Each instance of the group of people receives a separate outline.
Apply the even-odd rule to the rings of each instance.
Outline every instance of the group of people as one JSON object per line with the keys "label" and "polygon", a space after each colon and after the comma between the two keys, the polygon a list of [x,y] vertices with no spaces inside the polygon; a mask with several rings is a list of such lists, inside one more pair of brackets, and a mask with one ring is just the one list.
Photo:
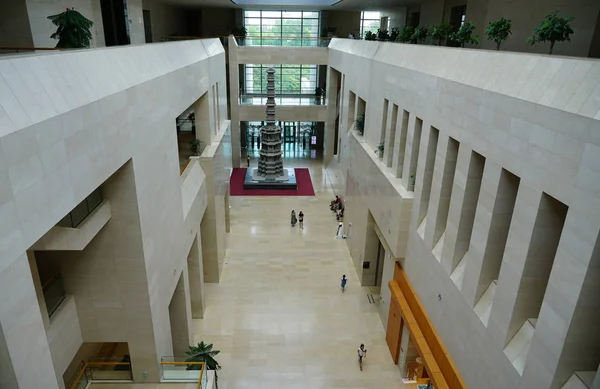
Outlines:
{"label": "group of people", "polygon": [[291,223],[292,227],[295,227],[296,223],[299,223],[299,226],[302,230],[303,228],[304,215],[302,211],[300,211],[297,218],[296,215],[295,210],[292,210],[291,213]]}
{"label": "group of people", "polygon": [[342,221],[344,214],[344,208],[340,199],[337,195],[334,200],[331,201],[330,206],[330,210],[335,213],[337,222],[338,221]]}

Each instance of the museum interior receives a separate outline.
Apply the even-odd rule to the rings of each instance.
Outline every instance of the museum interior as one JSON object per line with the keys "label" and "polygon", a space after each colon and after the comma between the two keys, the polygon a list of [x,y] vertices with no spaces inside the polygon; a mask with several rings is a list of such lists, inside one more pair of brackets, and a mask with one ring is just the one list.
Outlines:
{"label": "museum interior", "polygon": [[14,0],[0,2],[0,297],[0,389],[306,389],[600,389],[600,34],[600,1],[518,0]]}

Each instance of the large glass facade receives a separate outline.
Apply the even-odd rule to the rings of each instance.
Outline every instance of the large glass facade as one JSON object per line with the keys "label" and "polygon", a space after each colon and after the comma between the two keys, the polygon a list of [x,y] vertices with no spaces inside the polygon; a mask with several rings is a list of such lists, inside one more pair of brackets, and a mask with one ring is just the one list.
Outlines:
{"label": "large glass facade", "polygon": [[364,34],[368,31],[372,31],[370,32],[376,33],[377,29],[379,29],[381,24],[381,12],[363,11],[361,14],[360,37],[364,39]]}
{"label": "large glass facade", "polygon": [[267,91],[266,87],[267,83],[266,78],[266,72],[269,67],[274,67],[275,71],[275,96],[307,94],[314,95],[317,84],[317,77],[318,69],[317,65],[276,65],[254,64],[246,64],[245,68],[243,93],[253,95],[266,95]]}
{"label": "large glass facade", "polygon": [[261,46],[319,46],[320,13],[317,11],[244,11],[244,24],[247,30],[247,36],[244,43],[246,45]]}

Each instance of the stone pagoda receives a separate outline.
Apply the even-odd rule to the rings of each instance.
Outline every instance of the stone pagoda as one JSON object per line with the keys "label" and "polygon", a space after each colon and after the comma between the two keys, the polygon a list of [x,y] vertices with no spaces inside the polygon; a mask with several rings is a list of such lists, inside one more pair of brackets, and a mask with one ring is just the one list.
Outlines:
{"label": "stone pagoda", "polygon": [[267,92],[266,115],[266,125],[261,128],[261,143],[260,156],[257,169],[251,170],[247,169],[246,178],[244,184],[244,188],[273,188],[271,187],[297,189],[297,186],[294,173],[283,167],[282,154],[282,150],[281,127],[276,125],[275,92],[275,71],[272,67],[267,70]]}

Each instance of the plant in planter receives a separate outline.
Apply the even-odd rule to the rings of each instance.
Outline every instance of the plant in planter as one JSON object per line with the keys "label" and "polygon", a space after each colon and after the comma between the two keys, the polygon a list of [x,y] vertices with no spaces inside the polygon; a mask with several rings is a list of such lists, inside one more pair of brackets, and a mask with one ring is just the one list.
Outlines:
{"label": "plant in planter", "polygon": [[317,105],[321,104],[322,100],[325,95],[325,90],[321,87],[316,87],[315,90],[315,101]]}
{"label": "plant in planter", "polygon": [[570,35],[574,33],[574,32],[569,23],[575,19],[567,15],[566,17],[559,17],[557,11],[546,16],[541,24],[535,28],[533,36],[530,37],[526,40],[532,45],[543,42],[550,42],[549,54],[552,54],[556,42],[562,42],[566,41],[570,42]]}
{"label": "plant in planter", "polygon": [[358,132],[360,135],[364,135],[365,115],[364,111],[363,113],[359,113],[355,121],[355,128]]}
{"label": "plant in planter", "polygon": [[375,41],[377,36],[376,35],[376,34],[371,31],[366,31],[364,35],[364,40],[373,41]]}
{"label": "plant in planter", "polygon": [[390,40],[390,36],[389,35],[388,30],[378,28],[376,33],[377,37],[377,40],[382,41],[386,41]]}
{"label": "plant in planter", "polygon": [[391,29],[391,30],[389,38],[389,41],[394,42],[396,42],[398,38],[400,33],[400,29],[396,27],[395,27]]}
{"label": "plant in planter", "polygon": [[447,24],[443,23],[436,26],[432,26],[430,30],[428,31],[428,35],[432,43],[437,43],[438,46],[442,46],[446,41],[448,37],[452,32],[452,26]]}
{"label": "plant in planter", "polygon": [[[218,362],[213,358],[221,352],[218,350],[213,350],[213,344],[206,344],[202,341],[196,346],[190,346],[187,352],[188,358],[186,358],[186,362],[204,362],[206,366],[207,370],[213,370],[215,373],[215,385],[218,389],[218,380],[217,371],[221,369],[221,367]],[[187,366],[186,370],[201,370],[201,365],[194,364]]]}
{"label": "plant in planter", "polygon": [[455,32],[449,35],[449,39],[453,42],[459,45],[464,48],[464,44],[478,44],[479,40],[478,36],[473,34],[475,27],[472,22],[466,22]]}
{"label": "plant in planter", "polygon": [[378,147],[376,148],[375,152],[378,153],[379,158],[383,158],[384,152],[384,142],[380,143]]}
{"label": "plant in planter", "polygon": [[410,42],[412,37],[414,33],[415,28],[411,26],[405,26],[400,32],[397,38],[396,39],[397,42],[406,43],[406,42]]}
{"label": "plant in planter", "polygon": [[58,14],[47,17],[58,29],[50,37],[53,39],[59,39],[56,48],[89,48],[91,44],[92,36],[90,29],[94,23],[72,8]]}
{"label": "plant in planter", "polygon": [[419,26],[414,29],[414,30],[413,34],[410,39],[411,44],[412,43],[421,43],[426,40],[427,37],[429,33],[429,28],[426,26]]}
{"label": "plant in planter", "polygon": [[196,139],[195,139],[191,142],[190,143],[190,148],[192,153],[197,156],[200,156],[201,150],[201,146],[202,142],[200,140]]}
{"label": "plant in planter", "polygon": [[488,40],[493,40],[496,44],[496,49],[499,50],[502,42],[506,41],[511,33],[512,35],[511,28],[512,23],[510,19],[502,17],[501,18],[491,22],[489,24],[485,31]]}
{"label": "plant in planter", "polygon": [[232,29],[232,34],[241,41],[243,42],[246,39],[247,35],[247,30],[245,27],[241,26],[242,27],[238,26]]}

